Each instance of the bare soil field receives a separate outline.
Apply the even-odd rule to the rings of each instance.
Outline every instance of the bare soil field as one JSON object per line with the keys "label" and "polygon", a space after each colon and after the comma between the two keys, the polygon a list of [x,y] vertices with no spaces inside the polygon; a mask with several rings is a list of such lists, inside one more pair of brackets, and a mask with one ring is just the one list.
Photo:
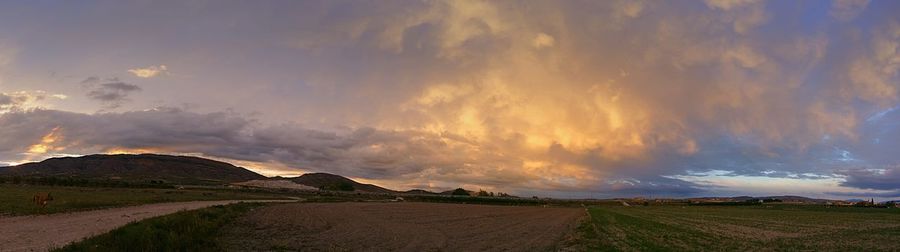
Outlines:
{"label": "bare soil field", "polygon": [[585,215],[583,208],[555,208],[424,203],[298,203],[274,205],[252,211],[223,229],[218,241],[229,250],[241,251],[254,250],[300,250],[353,251],[546,251],[559,249],[561,241],[572,233],[579,219]]}
{"label": "bare soil field", "polygon": [[[153,217],[174,213],[180,211],[241,202],[241,200],[229,200],[225,201],[199,201],[164,203],[69,213],[62,213],[46,215],[37,215],[10,217],[0,217],[0,251],[44,251],[86,238],[95,235],[102,234],[131,222]],[[245,200],[242,202],[293,202],[285,200]]]}

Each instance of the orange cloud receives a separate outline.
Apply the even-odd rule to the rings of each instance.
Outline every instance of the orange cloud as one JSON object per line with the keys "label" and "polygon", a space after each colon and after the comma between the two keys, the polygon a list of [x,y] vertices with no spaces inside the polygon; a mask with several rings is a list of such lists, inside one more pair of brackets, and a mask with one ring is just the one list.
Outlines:
{"label": "orange cloud", "polygon": [[45,154],[51,151],[60,151],[66,148],[62,146],[53,146],[57,141],[61,141],[63,137],[61,131],[61,127],[57,126],[48,133],[41,138],[40,142],[30,146],[27,151],[28,154],[33,155]]}
{"label": "orange cloud", "polygon": [[140,68],[128,69],[128,73],[129,72],[138,77],[143,78],[151,78],[157,76],[161,74],[168,74],[168,69],[166,65],[160,65],[158,66],[151,66],[144,68]]}
{"label": "orange cloud", "polygon": [[103,152],[106,154],[134,154],[155,153],[164,153],[166,152],[164,148],[130,148],[115,147],[107,149]]}

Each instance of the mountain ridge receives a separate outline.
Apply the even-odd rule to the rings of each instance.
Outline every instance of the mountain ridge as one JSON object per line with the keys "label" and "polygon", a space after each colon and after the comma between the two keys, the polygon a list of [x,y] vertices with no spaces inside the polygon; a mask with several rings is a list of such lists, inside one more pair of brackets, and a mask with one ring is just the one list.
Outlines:
{"label": "mountain ridge", "polygon": [[175,182],[193,182],[198,181],[221,182],[238,182],[256,179],[263,179],[267,177],[252,171],[224,162],[192,156],[178,156],[155,154],[96,154],[77,157],[63,157],[51,158],[38,162],[27,163],[14,166],[0,167],[0,175],[18,176],[57,177],[55,176],[86,178],[120,179],[129,180],[161,180]]}
{"label": "mountain ridge", "polygon": [[364,184],[343,176],[329,173],[318,172],[314,173],[307,173],[297,177],[286,178],[296,183],[321,189],[325,190],[344,191],[356,191],[374,193],[399,193],[396,191],[371,184]]}

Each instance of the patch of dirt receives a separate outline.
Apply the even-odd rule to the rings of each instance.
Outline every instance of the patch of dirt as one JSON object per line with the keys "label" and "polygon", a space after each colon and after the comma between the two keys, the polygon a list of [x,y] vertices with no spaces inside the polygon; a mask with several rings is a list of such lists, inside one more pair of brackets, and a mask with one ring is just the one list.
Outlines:
{"label": "patch of dirt", "polygon": [[96,235],[103,234],[128,223],[144,219],[173,213],[184,210],[198,209],[216,205],[222,205],[240,202],[296,202],[283,200],[228,200],[224,201],[202,201],[163,203],[119,208],[67,213],[10,217],[0,217],[0,251],[45,251],[55,248]]}
{"label": "patch of dirt", "polygon": [[299,203],[274,205],[255,210],[226,227],[218,241],[229,250],[242,251],[255,250],[302,250],[353,251],[546,251],[559,249],[562,240],[572,232],[585,213],[582,208],[556,208],[425,203]]}

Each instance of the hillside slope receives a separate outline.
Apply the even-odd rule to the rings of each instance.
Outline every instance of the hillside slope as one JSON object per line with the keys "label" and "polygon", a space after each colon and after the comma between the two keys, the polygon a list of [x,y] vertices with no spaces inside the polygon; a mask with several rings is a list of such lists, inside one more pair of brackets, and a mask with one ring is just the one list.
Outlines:
{"label": "hillside slope", "polygon": [[299,184],[327,190],[344,191],[357,191],[375,193],[397,193],[395,191],[370,184],[363,184],[342,176],[326,173],[307,173],[298,177],[288,178],[292,181]]}
{"label": "hillside slope", "polygon": [[92,179],[154,180],[163,180],[169,182],[189,183],[196,182],[238,182],[265,178],[264,176],[243,168],[226,163],[197,157],[150,154],[133,155],[129,154],[121,154],[117,155],[91,155],[79,157],[71,157],[53,158],[38,162],[0,168],[0,176],[59,176]]}

